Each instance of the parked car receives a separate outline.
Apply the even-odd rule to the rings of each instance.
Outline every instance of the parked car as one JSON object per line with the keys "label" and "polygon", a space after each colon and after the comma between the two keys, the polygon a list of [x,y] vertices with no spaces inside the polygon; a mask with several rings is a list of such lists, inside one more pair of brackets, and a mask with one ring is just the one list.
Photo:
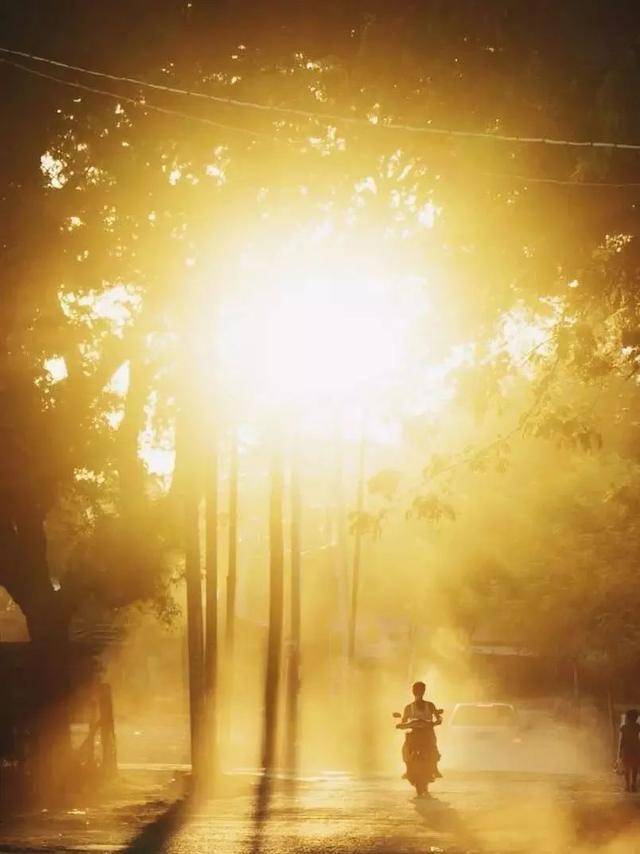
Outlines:
{"label": "parked car", "polygon": [[450,716],[445,718],[445,724],[439,737],[442,767],[476,770],[515,770],[520,765],[524,735],[515,707],[505,703],[460,703],[455,706]]}

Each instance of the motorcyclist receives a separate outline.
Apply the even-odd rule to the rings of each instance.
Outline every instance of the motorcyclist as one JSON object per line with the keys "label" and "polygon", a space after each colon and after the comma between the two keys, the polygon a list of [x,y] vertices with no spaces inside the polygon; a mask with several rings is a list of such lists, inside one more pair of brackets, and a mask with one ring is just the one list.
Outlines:
{"label": "motorcyclist", "polygon": [[426,688],[425,682],[418,681],[413,684],[412,689],[414,701],[405,707],[402,718],[402,724],[415,720],[422,720],[428,724],[423,728],[415,729],[406,733],[402,752],[402,756],[408,771],[409,755],[416,750],[431,758],[433,780],[441,777],[437,764],[440,759],[434,727],[442,723],[442,710],[437,708],[432,702],[424,699]]}

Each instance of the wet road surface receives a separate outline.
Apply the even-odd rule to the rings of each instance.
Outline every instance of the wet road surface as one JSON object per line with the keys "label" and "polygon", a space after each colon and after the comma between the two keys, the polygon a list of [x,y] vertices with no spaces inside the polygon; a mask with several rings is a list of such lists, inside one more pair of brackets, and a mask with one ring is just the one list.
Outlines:
{"label": "wet road surface", "polygon": [[586,779],[556,777],[478,774],[449,776],[434,786],[431,798],[415,801],[407,784],[396,778],[361,780],[347,776],[329,775],[292,782],[273,781],[268,808],[258,810],[253,781],[248,779],[241,789],[198,804],[156,801],[143,805],[121,804],[110,809],[81,810],[66,814],[66,818],[49,817],[46,821],[0,828],[0,852],[126,851],[134,854],[257,854],[377,852],[388,854],[480,854],[531,854],[575,852],[581,854],[640,854],[640,797],[621,793],[619,780],[611,775]]}

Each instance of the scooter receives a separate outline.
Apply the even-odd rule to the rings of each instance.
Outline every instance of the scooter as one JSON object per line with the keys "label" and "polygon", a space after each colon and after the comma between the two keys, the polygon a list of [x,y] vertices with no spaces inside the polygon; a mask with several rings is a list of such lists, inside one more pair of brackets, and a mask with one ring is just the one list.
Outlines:
{"label": "scooter", "polygon": [[[437,763],[439,758],[434,735],[430,735],[425,731],[432,730],[441,723],[442,709],[437,709],[438,719],[434,722],[429,722],[422,719],[413,719],[396,724],[396,729],[410,732],[402,752],[407,769],[405,777],[415,789],[418,797],[423,797],[428,794],[428,787],[439,775],[437,768]],[[401,714],[396,712],[392,714],[394,718],[402,718]]]}

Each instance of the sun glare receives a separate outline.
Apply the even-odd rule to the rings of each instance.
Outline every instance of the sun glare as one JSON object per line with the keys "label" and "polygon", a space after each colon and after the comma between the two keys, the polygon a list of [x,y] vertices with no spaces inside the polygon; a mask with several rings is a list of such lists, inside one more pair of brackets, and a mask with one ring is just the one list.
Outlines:
{"label": "sun glare", "polygon": [[407,360],[413,315],[408,305],[410,293],[396,281],[356,275],[339,277],[314,274],[297,279],[285,276],[267,296],[262,291],[252,298],[225,305],[221,313],[218,356],[225,381],[238,391],[244,401],[267,410],[276,408],[306,412],[316,407],[359,408],[375,405],[399,376]]}
{"label": "sun glare", "polygon": [[44,368],[51,383],[57,383],[67,378],[68,372],[65,357],[55,356],[44,360]]}

